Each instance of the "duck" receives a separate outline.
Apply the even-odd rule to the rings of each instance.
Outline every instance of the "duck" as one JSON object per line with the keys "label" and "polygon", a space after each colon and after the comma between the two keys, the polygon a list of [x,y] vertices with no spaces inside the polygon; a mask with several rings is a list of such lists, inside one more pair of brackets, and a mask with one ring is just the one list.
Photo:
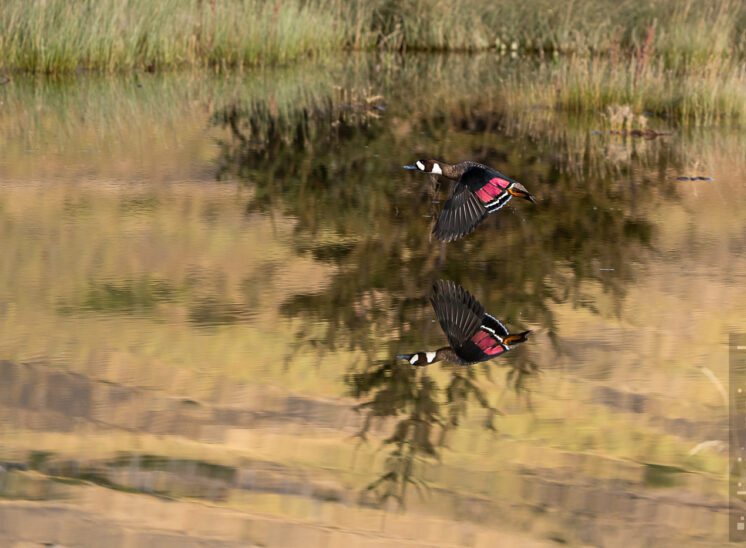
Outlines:
{"label": "duck", "polygon": [[480,302],[461,286],[446,280],[439,280],[434,285],[430,300],[436,316],[450,344],[435,351],[427,351],[410,354],[396,355],[397,359],[405,359],[413,366],[424,366],[444,360],[464,366],[493,359],[507,352],[527,340],[530,330],[515,334],[510,334],[500,321],[486,312]]}
{"label": "duck", "polygon": [[536,200],[523,185],[488,166],[476,162],[466,161],[454,165],[432,159],[419,159],[414,164],[402,166],[403,168],[442,176],[457,181],[448,200],[441,211],[432,232],[440,240],[448,242],[458,239],[471,232],[490,214],[507,204],[513,196],[525,199],[536,205]]}

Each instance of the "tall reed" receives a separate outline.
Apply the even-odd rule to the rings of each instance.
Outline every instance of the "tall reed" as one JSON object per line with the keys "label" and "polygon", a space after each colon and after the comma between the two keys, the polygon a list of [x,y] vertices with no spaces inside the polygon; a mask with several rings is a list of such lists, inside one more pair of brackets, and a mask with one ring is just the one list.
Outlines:
{"label": "tall reed", "polygon": [[336,21],[333,7],[299,0],[265,2],[261,0],[165,0],[153,3],[146,0],[111,0],[72,2],[57,0],[9,0],[0,4],[0,65],[5,68],[47,72],[71,71],[82,67],[107,71],[137,67],[146,68],[171,67],[183,65],[225,65],[236,66],[286,62],[342,47],[346,39],[345,28]]}
{"label": "tall reed", "polygon": [[74,3],[63,0],[6,0],[0,4],[0,68],[50,72],[72,71],[81,67],[107,71],[131,68],[160,68],[187,65],[241,66],[285,62],[346,49],[469,51],[491,50],[518,53],[572,53],[585,56],[619,50],[627,55],[641,48],[654,21],[656,29],[648,48],[664,59],[667,68],[682,70],[692,66],[714,66],[743,55],[746,44],[746,7],[734,0],[716,0],[711,3],[665,0],[652,3],[642,0],[572,1],[558,8],[552,0],[488,2],[484,0],[206,0],[164,0],[155,3],[144,0],[82,0]]}

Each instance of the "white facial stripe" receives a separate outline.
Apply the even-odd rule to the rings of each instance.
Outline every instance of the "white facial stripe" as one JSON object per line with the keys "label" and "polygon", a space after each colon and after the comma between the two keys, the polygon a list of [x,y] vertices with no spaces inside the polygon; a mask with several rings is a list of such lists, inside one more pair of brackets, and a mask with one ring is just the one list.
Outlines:
{"label": "white facial stripe", "polygon": [[419,170],[423,170],[424,172],[424,164],[422,162],[418,161],[417,161],[415,165],[417,166]]}
{"label": "white facial stripe", "polygon": [[426,352],[425,354],[428,363],[433,363],[431,362],[435,359],[436,353],[437,352]]}
{"label": "white facial stripe", "polygon": [[415,354],[409,359],[410,364],[414,365],[418,358],[418,356],[419,355]]}
{"label": "white facial stripe", "polygon": [[442,174],[442,171],[440,166],[436,163],[434,163],[433,166],[432,173],[437,174]]}

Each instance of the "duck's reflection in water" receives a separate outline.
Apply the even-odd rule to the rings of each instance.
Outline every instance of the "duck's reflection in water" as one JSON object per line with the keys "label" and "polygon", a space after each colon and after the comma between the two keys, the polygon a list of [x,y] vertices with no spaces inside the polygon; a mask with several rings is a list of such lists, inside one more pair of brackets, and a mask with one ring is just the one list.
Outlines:
{"label": "duck's reflection in water", "polygon": [[406,360],[413,365],[422,366],[443,360],[447,360],[458,365],[469,365],[495,358],[519,344],[526,341],[530,331],[526,331],[511,335],[498,319],[485,312],[484,307],[464,288],[448,281],[440,280],[434,285],[431,303],[440,324],[451,345],[434,351],[396,356]]}
{"label": "duck's reflection in water", "polygon": [[[527,339],[528,331],[513,335],[494,317],[484,312],[482,305],[462,287],[448,281],[438,281],[434,287],[431,303],[451,346],[432,352],[420,352],[373,364],[364,372],[352,374],[347,379],[353,397],[366,400],[354,408],[366,415],[358,437],[366,441],[371,429],[379,422],[386,422],[384,427],[390,434],[383,441],[384,446],[391,447],[379,476],[366,487],[381,504],[392,498],[402,507],[406,504],[407,489],[412,485],[420,492],[428,487],[423,474],[428,464],[440,460],[440,451],[448,446],[449,435],[467,415],[468,408],[475,403],[484,413],[483,425],[487,430],[496,431],[495,417],[500,414],[497,403],[508,388],[524,396],[526,409],[531,409],[526,381],[538,368],[527,359],[512,361],[503,390],[498,389],[489,364],[471,365],[480,362],[485,362],[501,355]],[[428,365],[441,360],[448,360],[457,365],[446,364],[439,372],[415,366]],[[494,391],[484,385],[483,380],[489,380],[495,387]],[[389,422],[394,424],[389,432]]]}

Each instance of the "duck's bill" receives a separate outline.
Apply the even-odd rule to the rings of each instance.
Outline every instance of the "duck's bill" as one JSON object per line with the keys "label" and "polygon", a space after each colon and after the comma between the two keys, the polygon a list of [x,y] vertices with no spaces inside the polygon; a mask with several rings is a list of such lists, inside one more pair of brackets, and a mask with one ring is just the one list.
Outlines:
{"label": "duck's bill", "polygon": [[400,359],[404,359],[408,361],[414,355],[397,355],[396,358]]}
{"label": "duck's bill", "polygon": [[416,165],[412,164],[413,165],[407,165],[401,166],[405,169],[414,170],[418,170],[418,168]]}

